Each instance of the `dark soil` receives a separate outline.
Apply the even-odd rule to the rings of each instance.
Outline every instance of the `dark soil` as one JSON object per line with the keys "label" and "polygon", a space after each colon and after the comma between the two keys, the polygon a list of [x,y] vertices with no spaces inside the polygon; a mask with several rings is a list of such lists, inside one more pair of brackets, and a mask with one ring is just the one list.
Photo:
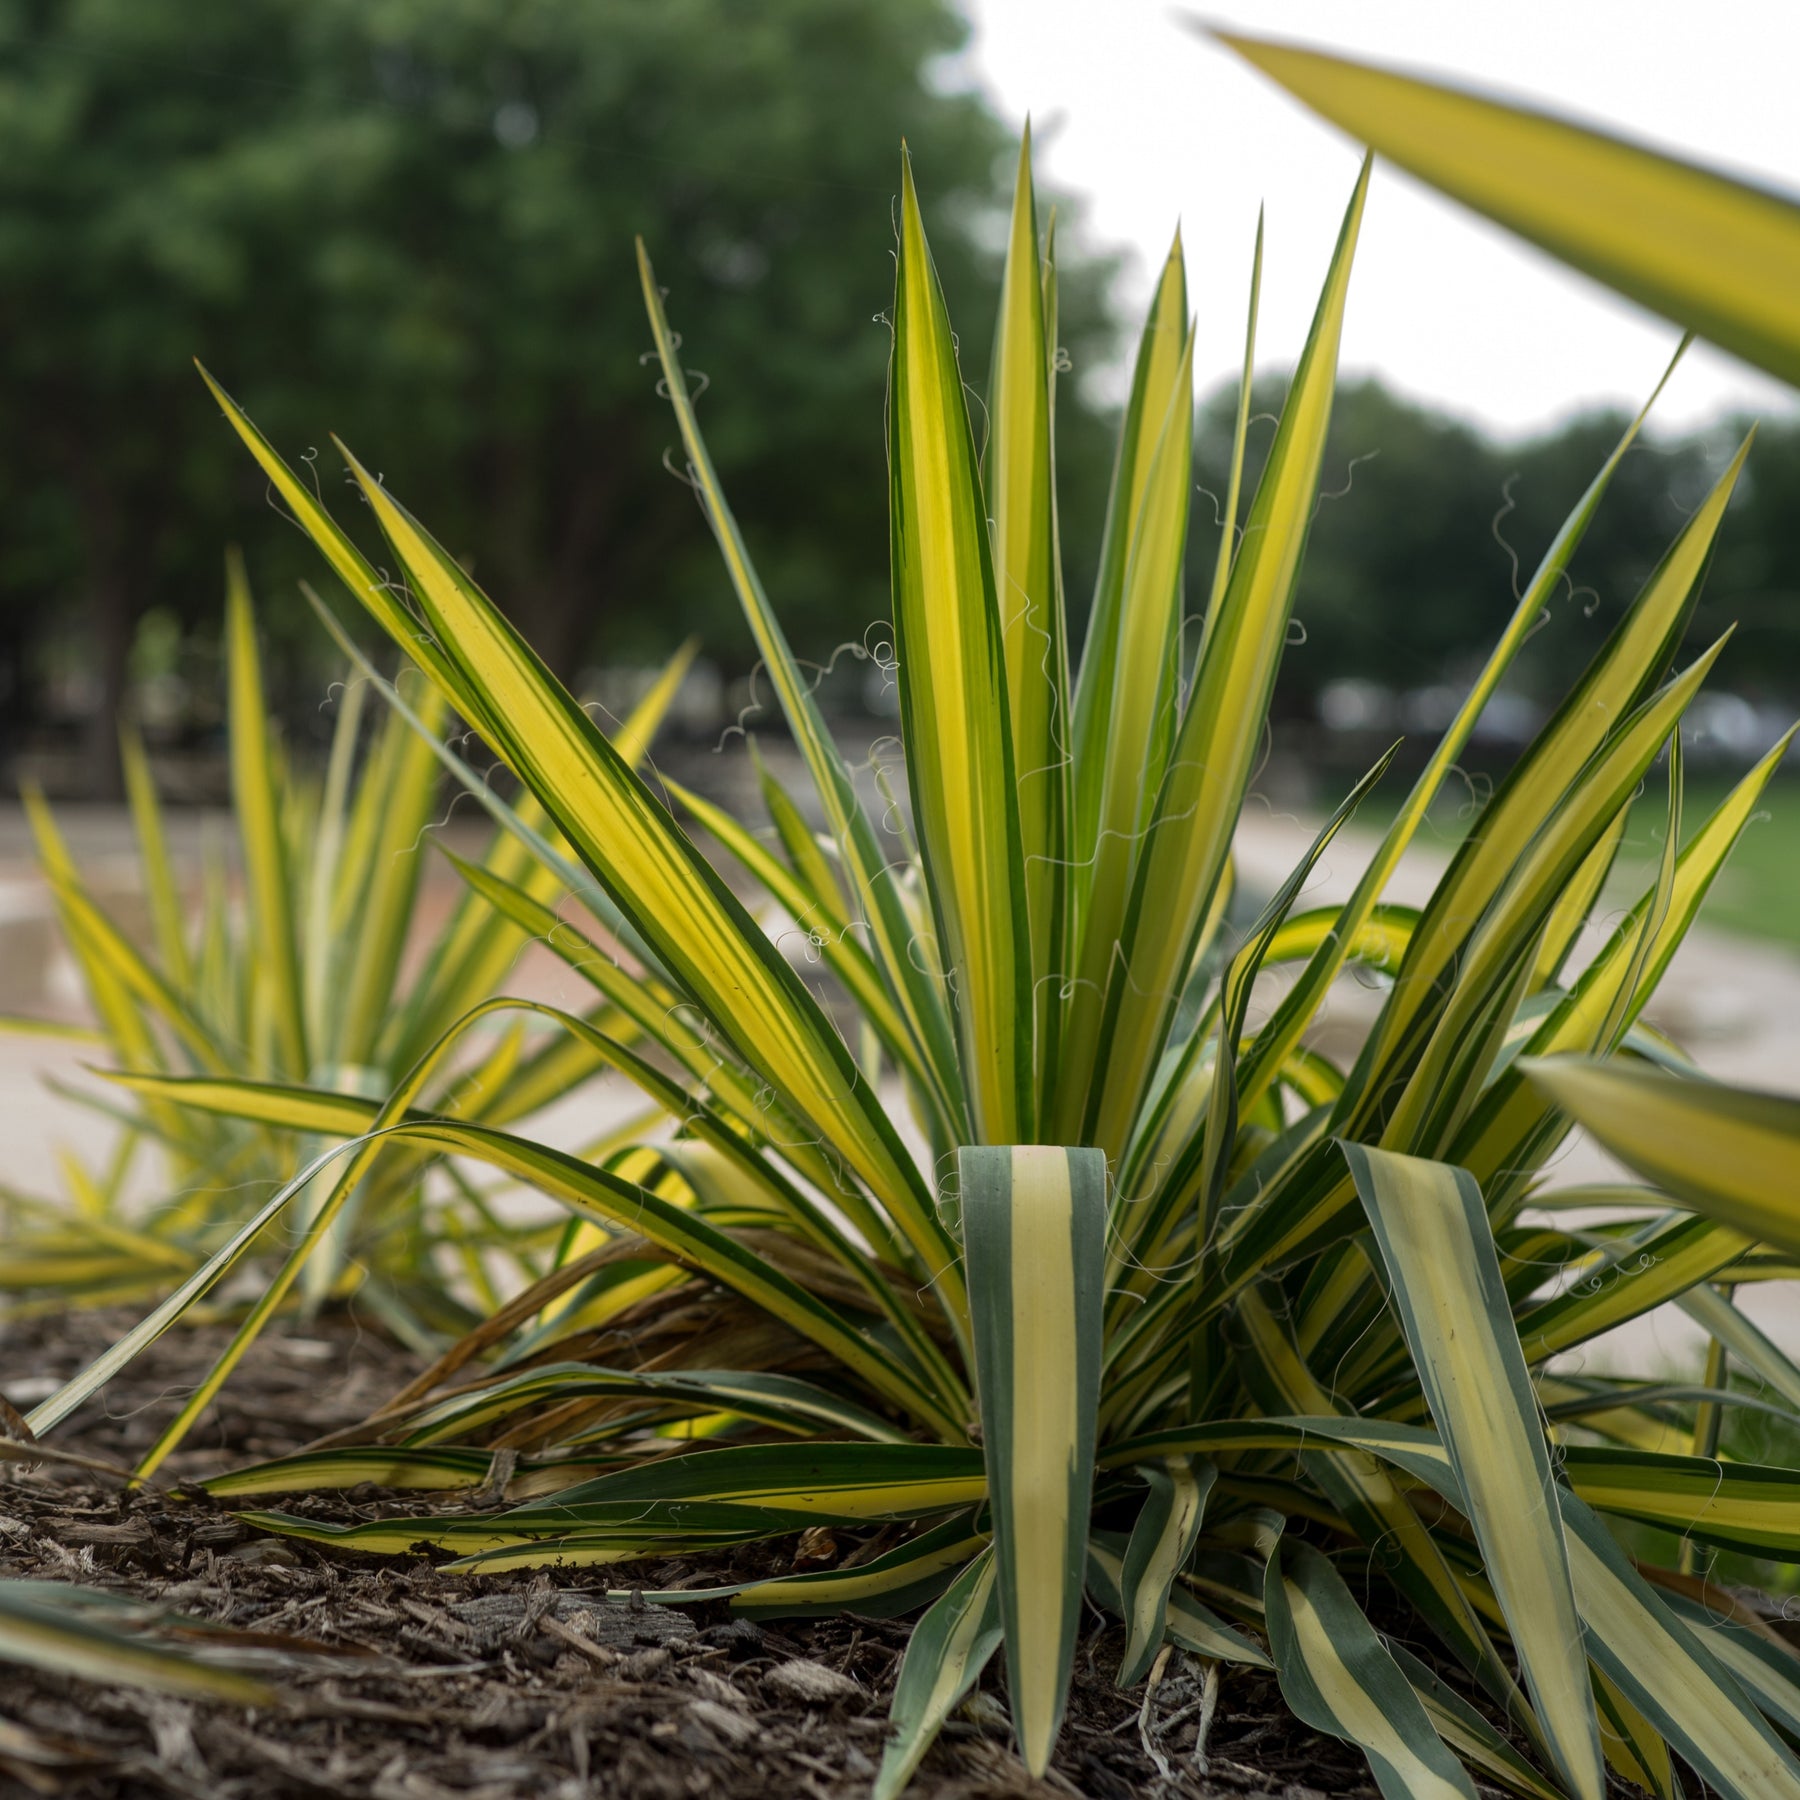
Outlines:
{"label": "dark soil", "polygon": [[[674,1562],[476,1579],[443,1575],[421,1558],[362,1558],[253,1534],[220,1505],[153,1492],[125,1495],[118,1484],[48,1466],[0,1469],[0,1573],[107,1587],[215,1622],[293,1642],[258,1672],[279,1691],[273,1709],[193,1702],[7,1667],[0,1697],[0,1794],[115,1800],[145,1796],[439,1800],[835,1799],[868,1793],[907,1624],[850,1618],[756,1626],[711,1603],[680,1610],[606,1600],[599,1590],[707,1585],[751,1572],[744,1561]],[[1203,1769],[1193,1761],[1201,1670],[1174,1658],[1150,1698],[1148,1733],[1167,1773],[1152,1761],[1139,1720],[1145,1692],[1113,1687],[1123,1632],[1098,1618],[1080,1647],[1068,1723],[1049,1779],[1033,1784],[1011,1749],[999,1660],[925,1761],[914,1796],[1282,1796],[1284,1800],[1376,1795],[1365,1764],[1349,1747],[1296,1726],[1270,1677],[1226,1668]],[[257,1346],[166,1475],[171,1483],[291,1449],[361,1418],[414,1371],[406,1353],[340,1319],[275,1331]],[[47,1441],[63,1449],[128,1460],[143,1450],[226,1337],[203,1326],[167,1336]],[[89,1315],[0,1325],[0,1392],[26,1410],[132,1322],[127,1316]],[[344,1520],[455,1507],[464,1496],[400,1497],[366,1489],[276,1504]],[[771,1572],[792,1566],[798,1542],[754,1547],[755,1567]]]}

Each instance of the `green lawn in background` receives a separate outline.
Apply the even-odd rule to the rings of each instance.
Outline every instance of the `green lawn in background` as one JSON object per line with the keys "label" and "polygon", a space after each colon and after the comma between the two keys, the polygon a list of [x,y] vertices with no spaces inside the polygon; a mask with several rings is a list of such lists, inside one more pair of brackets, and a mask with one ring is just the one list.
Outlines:
{"label": "green lawn in background", "polygon": [[[1800,796],[1800,779],[1774,782],[1711,889],[1700,916],[1701,925],[1739,935],[1800,946]],[[1634,807],[1626,838],[1604,896],[1606,905],[1627,904],[1652,881],[1661,847],[1662,809],[1666,804],[1666,790],[1655,776]],[[1710,773],[1688,779],[1683,800],[1684,837],[1707,818],[1731,789],[1730,778]]]}
{"label": "green lawn in background", "polygon": [[[1800,946],[1800,776],[1774,782],[1713,886],[1699,918],[1703,926],[1741,936]],[[1602,911],[1629,906],[1654,881],[1666,808],[1665,775],[1660,767],[1651,775],[1634,806],[1623,845],[1603,895]],[[1474,822],[1487,793],[1457,785],[1444,792],[1416,839],[1449,855]],[[1709,816],[1735,785],[1730,774],[1707,772],[1687,777],[1683,804],[1684,838]],[[1403,783],[1375,791],[1357,811],[1353,828],[1360,833],[1380,833],[1391,821],[1407,791]]]}

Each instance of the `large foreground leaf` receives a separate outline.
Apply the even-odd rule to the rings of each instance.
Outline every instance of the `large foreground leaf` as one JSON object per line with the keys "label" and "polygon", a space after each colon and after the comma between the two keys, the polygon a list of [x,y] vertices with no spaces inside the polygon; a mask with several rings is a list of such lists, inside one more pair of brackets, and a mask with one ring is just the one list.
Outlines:
{"label": "large foreground leaf", "polygon": [[[204,1663],[147,1635],[142,1610],[119,1606],[117,1596],[89,1589],[64,1588],[58,1583],[0,1581],[0,1658],[60,1674],[73,1675],[110,1687],[120,1684],[191,1697],[230,1700],[249,1705],[267,1704],[273,1696],[265,1684],[235,1670]],[[161,1622],[180,1624],[169,1615]]]}
{"label": "large foreground leaf", "polygon": [[1564,1492],[1559,1499],[1590,1653],[1600,1668],[1718,1793],[1740,1800],[1800,1800],[1800,1766],[1702,1640],[1668,1609],[1620,1550],[1604,1526],[1581,1502]]}
{"label": "large foreground leaf", "polygon": [[1223,34],[1222,40],[1320,114],[1398,165],[1604,283],[1790,382],[1800,383],[1800,206],[1782,196],[1544,113],[1288,45]]}
{"label": "large foreground leaf", "polygon": [[1527,1061],[1522,1064],[1530,1080],[1623,1162],[1697,1211],[1751,1236],[1800,1254],[1800,1100],[1732,1088],[1614,1059],[1601,1062],[1570,1057]]}
{"label": "large foreground leaf", "polygon": [[1481,1195],[1466,1171],[1352,1144],[1344,1147],[1388,1273],[1394,1304],[1459,1483],[1494,1592],[1504,1612],[1548,1743],[1573,1793],[1599,1800],[1605,1784],[1598,1730],[1548,1454]]}

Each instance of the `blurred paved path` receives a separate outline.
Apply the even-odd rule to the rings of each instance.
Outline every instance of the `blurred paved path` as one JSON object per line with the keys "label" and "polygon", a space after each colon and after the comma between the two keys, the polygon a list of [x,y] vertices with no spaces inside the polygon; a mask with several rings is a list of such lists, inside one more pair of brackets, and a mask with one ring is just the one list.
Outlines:
{"label": "blurred paved path", "polygon": [[[1800,1095],[1800,956],[1790,949],[1711,931],[1700,925],[1689,932],[1645,1016],[1677,1040],[1708,1073],[1720,1079]],[[1587,1368],[1644,1367],[1645,1361],[1672,1369],[1697,1367],[1703,1353],[1704,1335],[1685,1315],[1667,1308],[1597,1341],[1584,1353]],[[1242,880],[1265,893],[1278,887],[1307,850],[1318,824],[1253,806],[1247,810],[1235,845]],[[1328,850],[1296,910],[1347,900],[1377,841],[1373,836],[1346,830]],[[1790,1353],[1800,1357],[1800,1295],[1791,1283],[1739,1288],[1738,1304]],[[1379,995],[1344,978],[1328,998],[1322,1044],[1343,1049],[1359,1040],[1379,1005]],[[1423,904],[1448,860],[1448,851],[1429,845],[1410,851],[1385,895],[1400,904]],[[1590,1142],[1577,1136],[1557,1160],[1555,1186],[1616,1177],[1620,1167]],[[1620,917],[1617,911],[1596,917],[1577,944],[1577,957],[1595,950]]]}
{"label": "blurred paved path", "polygon": [[[1670,967],[1650,1016],[1719,1078],[1800,1094],[1800,956],[1789,950],[1701,929],[1693,931]],[[0,1033],[0,1183],[40,1194],[58,1192],[57,1154],[66,1145],[93,1162],[102,1154],[110,1128],[91,1112],[45,1087],[45,1081],[96,1088],[81,1067],[93,1054],[82,1046]],[[78,1020],[81,1015],[80,981],[53,927],[48,896],[32,865],[29,834],[17,805],[0,805],[0,1011]],[[128,817],[118,808],[59,807],[58,818],[91,884],[128,924],[142,918]],[[1305,850],[1317,825],[1252,803],[1239,834],[1236,852],[1243,881],[1262,892],[1278,887]],[[541,1118],[541,1130],[553,1141],[571,1148],[632,1111],[630,1091],[616,1085],[588,1090]],[[1640,1362],[1646,1347],[1673,1366],[1694,1360],[1699,1333],[1678,1316],[1637,1326],[1591,1353],[1596,1364],[1627,1351]],[[1327,853],[1299,905],[1303,908],[1347,898],[1375,840],[1347,830]],[[1374,1014],[1379,996],[1347,978],[1329,996],[1321,1039],[1325,1047],[1347,1052]],[[592,996],[546,951],[527,951],[515,970],[511,990],[567,1005]],[[1800,1353],[1800,1300],[1783,1285],[1743,1294],[1747,1310],[1791,1350]],[[1428,845],[1411,852],[1387,892],[1393,901],[1421,903],[1447,860],[1447,851]],[[197,867],[203,839],[223,823],[217,814],[172,813],[171,834],[177,862]],[[1559,1184],[1590,1180],[1614,1170],[1593,1146],[1577,1142],[1558,1161]],[[434,921],[455,901],[461,887],[441,857],[429,863],[423,916]],[[459,850],[481,841],[476,827],[452,826]],[[1613,921],[1604,917],[1588,929],[1590,949]]]}

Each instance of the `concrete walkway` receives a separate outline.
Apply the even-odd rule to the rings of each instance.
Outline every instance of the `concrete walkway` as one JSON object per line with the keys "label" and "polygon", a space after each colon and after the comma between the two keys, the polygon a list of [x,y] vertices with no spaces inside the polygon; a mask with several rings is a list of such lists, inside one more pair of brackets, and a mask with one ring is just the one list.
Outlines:
{"label": "concrete walkway", "polygon": [[[1755,943],[1700,928],[1691,933],[1663,982],[1649,1017],[1686,1047],[1709,1072],[1723,1079],[1800,1094],[1800,958],[1784,947]],[[60,1190],[57,1155],[67,1147],[93,1166],[103,1154],[112,1129],[99,1116],[46,1087],[47,1082],[104,1091],[83,1069],[95,1052],[80,1045],[0,1033],[0,1184],[47,1196]],[[82,1013],[80,981],[54,926],[48,895],[31,862],[30,842],[18,807],[0,805],[0,1011],[78,1020]],[[91,884],[129,925],[142,918],[128,818],[117,808],[68,808],[57,814]],[[1306,849],[1317,824],[1252,803],[1241,827],[1236,850],[1242,880],[1265,893],[1279,885]],[[1639,1324],[1589,1350],[1589,1367],[1628,1357],[1634,1366],[1691,1367],[1699,1356],[1700,1334],[1680,1314]],[[571,1148],[630,1111],[634,1103],[627,1089],[589,1088],[541,1121],[543,1136]],[[1375,842],[1367,835],[1346,831],[1323,859],[1299,906],[1314,906],[1346,899]],[[1326,1047],[1347,1054],[1379,1006],[1379,995],[1345,978],[1329,998],[1321,1036]],[[1800,1354],[1800,1308],[1790,1287],[1770,1285],[1739,1295],[1746,1311],[1791,1351]],[[569,1005],[590,993],[546,952],[527,952],[515,972],[512,990]],[[1411,852],[1387,892],[1389,900],[1420,904],[1447,860],[1447,851],[1429,844]],[[1607,1177],[1617,1169],[1591,1145],[1576,1141],[1558,1159],[1558,1185]],[[202,840],[223,821],[192,812],[171,815],[177,861],[197,867]],[[461,890],[445,862],[432,859],[425,912],[439,917]],[[1613,921],[1602,917],[1589,930],[1590,949]]]}

